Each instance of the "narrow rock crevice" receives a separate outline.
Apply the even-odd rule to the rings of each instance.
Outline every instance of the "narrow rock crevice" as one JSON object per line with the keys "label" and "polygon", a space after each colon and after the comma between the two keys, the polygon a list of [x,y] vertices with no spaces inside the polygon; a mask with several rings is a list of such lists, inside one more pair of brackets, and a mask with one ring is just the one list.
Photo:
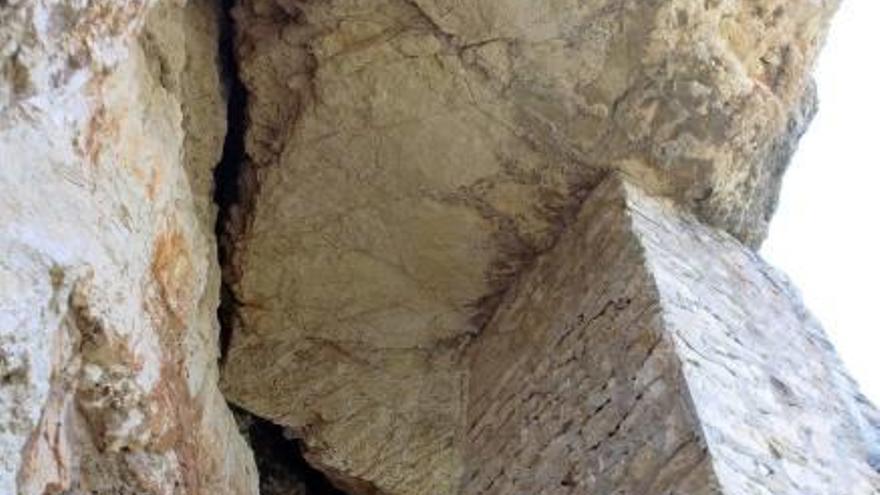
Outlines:
{"label": "narrow rock crevice", "polygon": [[[250,225],[260,184],[258,171],[275,160],[265,161],[266,150],[261,148],[267,144],[284,142],[279,136],[263,136],[259,130],[266,127],[263,123],[250,120],[253,115],[265,115],[258,101],[249,102],[249,93],[261,91],[247,86],[241,77],[242,71],[238,48],[259,42],[248,33],[248,25],[259,24],[260,20],[255,18],[250,5],[239,0],[220,0],[223,6],[224,16],[219,49],[227,95],[227,131],[221,160],[215,170],[214,202],[219,206],[215,229],[218,245],[218,254],[222,275],[221,304],[218,312],[221,325],[221,367],[224,363],[236,329],[240,326],[238,309],[246,303],[239,299],[235,288],[241,276],[238,246]],[[298,89],[284,96],[290,103],[289,125],[294,125],[306,100],[313,97],[314,60],[306,47],[300,45],[290,57],[302,56],[303,61]],[[302,13],[282,11],[274,13],[298,23],[305,22]],[[236,22],[242,22],[241,29],[236,29]]]}
{"label": "narrow rock crevice", "polygon": [[222,0],[224,14],[218,48],[222,74],[225,83],[227,107],[227,128],[221,159],[214,171],[214,201],[218,209],[215,227],[215,233],[218,245],[218,258],[222,273],[220,304],[218,308],[218,317],[220,324],[220,356],[221,366],[225,359],[236,323],[238,302],[231,287],[232,247],[233,241],[230,234],[229,226],[242,199],[241,182],[246,164],[245,142],[246,122],[247,91],[239,76],[239,69],[235,51],[235,30],[231,12],[236,0]]}
{"label": "narrow rock crevice", "polygon": [[[224,14],[218,48],[227,101],[227,129],[221,158],[214,170],[214,188],[213,199],[218,209],[215,230],[218,247],[218,260],[222,274],[218,315],[220,326],[220,366],[224,365],[235,329],[240,328],[239,311],[241,304],[232,288],[240,276],[234,257],[235,245],[245,226],[247,214],[252,204],[255,191],[255,173],[246,151],[248,91],[241,79],[235,48],[236,41],[235,24],[232,12],[237,0],[221,0]],[[333,485],[325,475],[307,462],[303,454],[302,442],[290,435],[289,430],[230,404],[242,432],[251,447],[258,467],[261,495],[348,495]]]}

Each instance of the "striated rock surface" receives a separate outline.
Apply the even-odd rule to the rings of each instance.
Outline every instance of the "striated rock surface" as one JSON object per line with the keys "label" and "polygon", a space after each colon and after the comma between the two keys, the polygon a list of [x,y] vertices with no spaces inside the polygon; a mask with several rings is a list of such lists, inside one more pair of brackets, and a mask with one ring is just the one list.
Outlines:
{"label": "striated rock surface", "polygon": [[627,192],[619,181],[611,179],[590,195],[579,218],[557,244],[517,281],[491,322],[468,350],[469,382],[464,454],[466,469],[463,494],[555,493],[712,494],[720,491],[681,368],[679,356],[665,328],[665,311],[633,222]]}
{"label": "striated rock surface", "polygon": [[667,205],[627,189],[632,228],[643,247],[646,264],[656,285],[663,314],[666,338],[673,345],[681,365],[681,373],[708,448],[719,483],[724,493],[821,494],[880,494],[880,472],[874,462],[880,439],[880,412],[861,395],[817,321],[809,314],[786,278],[727,235],[705,227]]}
{"label": "striated rock surface", "polygon": [[242,195],[229,223],[227,247],[233,254],[226,274],[239,307],[224,377],[224,390],[233,403],[294,430],[306,441],[307,456],[344,486],[393,493],[452,493],[464,468],[457,450],[466,394],[461,352],[489,319],[512,282],[568,229],[584,198],[611,169],[651,192],[671,199],[680,208],[756,247],[763,238],[786,162],[815,107],[809,72],[836,1],[615,0],[530,2],[525,1],[333,0],[319,2],[244,0],[235,10],[240,77],[248,92],[248,121]]}
{"label": "striated rock surface", "polygon": [[872,494],[880,492],[880,473],[871,466],[880,427],[880,415],[857,390],[824,335],[786,280],[739,242],[627,184],[611,178],[590,196],[578,220],[553,249],[516,283],[493,320],[468,350],[469,386],[464,456],[467,468],[462,494],[554,493],[715,494]]}
{"label": "striated rock surface", "polygon": [[212,170],[219,159],[227,122],[217,59],[219,5],[206,0],[195,0],[184,6],[170,2],[4,2],[0,7],[0,158],[0,376],[0,493],[23,495],[58,494],[257,494],[254,462],[217,388],[219,272],[213,235]]}

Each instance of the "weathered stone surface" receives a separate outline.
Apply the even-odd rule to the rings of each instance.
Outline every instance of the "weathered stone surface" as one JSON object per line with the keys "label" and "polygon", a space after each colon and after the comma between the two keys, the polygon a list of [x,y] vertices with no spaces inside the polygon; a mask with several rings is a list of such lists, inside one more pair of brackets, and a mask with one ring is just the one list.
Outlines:
{"label": "weathered stone surface", "polygon": [[463,467],[454,447],[463,407],[461,349],[481,329],[514,279],[565,232],[586,196],[610,168],[753,246],[763,238],[786,160],[814,109],[808,73],[836,2],[685,0],[526,1],[332,0],[317,2],[246,0],[237,7],[239,74],[248,91],[247,161],[242,199],[228,227],[234,256],[227,273],[240,307],[223,382],[229,398],[252,412],[298,431],[310,449],[310,458],[342,483],[363,479],[390,493],[450,493]]}
{"label": "weathered stone surface", "polygon": [[672,207],[629,190],[633,230],[638,234],[663,307],[666,336],[677,352],[686,386],[713,460],[714,470],[725,493],[837,495],[880,493],[880,473],[875,460],[880,448],[880,414],[857,389],[817,321],[809,314],[786,278],[729,236],[698,224],[693,218],[675,212]]}
{"label": "weathered stone surface", "polygon": [[706,227],[671,206],[612,179],[591,195],[578,223],[516,285],[485,332],[470,346],[464,493],[499,494],[517,493],[760,494],[874,494],[880,492],[880,475],[869,464],[880,433],[880,416],[857,391],[822,332],[783,278],[732,237]]}
{"label": "weathered stone surface", "polygon": [[[327,478],[350,494],[421,495],[555,493],[871,495],[880,493],[880,417],[848,378],[825,337],[784,280],[751,252],[764,237],[783,169],[815,106],[809,71],[837,0],[454,0],[241,0],[236,8],[238,73],[247,93],[246,119],[237,119],[238,85],[232,84],[230,132],[223,161],[226,103],[217,65],[219,4],[212,1],[0,0],[0,331],[0,492],[13,494],[337,494]],[[237,191],[227,183],[218,195],[226,222],[222,250],[231,341],[224,372],[224,390],[249,413],[236,425],[217,386],[219,281],[212,168],[224,180],[241,168]],[[238,126],[246,126],[244,163],[238,163]],[[241,427],[257,452],[257,464],[237,428]]]}
{"label": "weathered stone surface", "polygon": [[167,1],[151,7],[144,2],[5,2],[0,6],[2,63],[0,75],[0,287],[0,493],[26,495],[50,493],[131,494],[256,494],[257,488],[254,462],[217,388],[217,307],[219,285],[210,197],[211,171],[218,160],[225,128],[225,110],[217,63],[218,5],[207,0],[193,0],[185,7]]}
{"label": "weathered stone surface", "polygon": [[552,251],[541,257],[534,268],[518,280],[493,320],[468,350],[469,382],[464,454],[465,460],[464,494],[558,493],[707,494],[720,492],[693,409],[677,353],[666,333],[663,308],[644,256],[644,250],[632,225],[620,182],[612,179],[591,194],[580,217]]}
{"label": "weathered stone surface", "polygon": [[[76,94],[93,76],[106,71],[128,55],[127,41],[139,30],[148,7],[154,0],[136,0],[125,2],[110,0],[83,1],[21,0],[9,0],[0,5],[0,108],[0,114],[21,104],[46,108],[56,103],[59,98]],[[4,115],[4,120],[13,116]]]}

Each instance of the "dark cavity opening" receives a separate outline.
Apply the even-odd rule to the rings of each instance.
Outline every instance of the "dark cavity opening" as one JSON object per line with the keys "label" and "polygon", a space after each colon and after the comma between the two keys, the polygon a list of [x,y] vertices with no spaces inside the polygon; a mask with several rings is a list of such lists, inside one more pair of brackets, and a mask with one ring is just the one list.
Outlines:
{"label": "dark cavity opening", "polygon": [[235,407],[231,406],[241,429],[253,450],[259,473],[260,495],[346,495],[346,493],[335,487],[323,473],[314,468],[304,459],[302,442],[294,438],[285,428]]}
{"label": "dark cavity opening", "polygon": [[235,27],[231,12],[236,0],[222,0],[223,13],[218,51],[226,94],[227,108],[227,131],[223,145],[221,160],[214,169],[214,188],[213,199],[218,208],[218,212],[215,227],[215,233],[218,243],[218,257],[223,276],[218,313],[220,328],[220,359],[222,364],[225,360],[234,329],[238,303],[229,283],[232,260],[232,243],[228,230],[235,206],[241,202],[241,181],[246,162],[245,143],[247,91],[239,76],[239,69],[235,51]]}

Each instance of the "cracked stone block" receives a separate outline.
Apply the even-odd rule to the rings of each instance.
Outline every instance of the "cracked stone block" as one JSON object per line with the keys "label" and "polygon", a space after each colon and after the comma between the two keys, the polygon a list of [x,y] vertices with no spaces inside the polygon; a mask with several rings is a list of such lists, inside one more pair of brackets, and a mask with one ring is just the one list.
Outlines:
{"label": "cracked stone block", "polygon": [[869,465],[880,438],[880,415],[857,390],[816,321],[808,313],[785,278],[730,235],[708,227],[666,202],[613,177],[590,195],[579,218],[558,244],[518,281],[486,329],[468,350],[469,383],[463,456],[466,469],[462,494],[567,493],[843,495],[880,494],[880,475]]}
{"label": "cracked stone block", "polygon": [[639,186],[754,247],[763,239],[786,163],[815,108],[809,72],[837,2],[762,0],[556,0],[538,3],[524,0],[328,0],[324,1],[244,0],[234,8],[239,76],[247,92],[246,158],[239,201],[231,213],[223,246],[231,254],[224,273],[236,305],[222,386],[227,397],[242,408],[298,432],[312,461],[343,486],[356,481],[388,493],[452,493],[464,468],[457,450],[466,376],[460,359],[475,335],[481,332],[514,282],[570,229],[582,204],[608,171],[617,171]]}
{"label": "cracked stone block", "polygon": [[[809,72],[838,0],[235,0],[236,60],[227,90],[221,82],[219,3],[212,0],[0,0],[0,468],[0,493],[122,495],[325,493],[416,495],[559,493],[876,495],[879,417],[843,371],[827,341],[784,281],[749,251],[763,240],[786,163],[816,106]],[[224,316],[231,332],[222,385],[228,397],[253,415],[241,425],[252,442],[246,445],[218,388],[219,250],[224,267]],[[217,240],[213,191],[223,211]]]}

